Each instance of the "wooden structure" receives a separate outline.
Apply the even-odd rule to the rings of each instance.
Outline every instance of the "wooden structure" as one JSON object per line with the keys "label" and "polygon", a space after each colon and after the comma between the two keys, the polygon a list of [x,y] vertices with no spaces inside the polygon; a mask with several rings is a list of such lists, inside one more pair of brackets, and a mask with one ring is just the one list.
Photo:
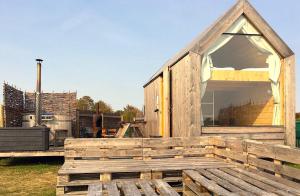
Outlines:
{"label": "wooden structure", "polygon": [[88,190],[88,196],[100,196],[106,194],[104,195],[111,196],[118,196],[122,195],[129,196],[140,196],[144,195],[149,196],[156,196],[160,195],[167,196],[179,196],[179,194],[167,183],[161,180],[157,179],[158,180],[146,181],[148,180],[130,181],[124,181],[120,183],[112,182],[105,183],[101,183],[89,185]]}
{"label": "wooden structure", "polygon": [[[120,128],[122,120],[122,116],[112,114],[102,113],[97,113],[93,111],[89,111],[77,110],[77,115],[76,119],[77,125],[76,137],[82,137],[80,136],[80,132],[84,129],[88,130],[91,135],[95,137],[99,127],[101,126],[103,131],[108,132],[107,129],[111,133],[109,133],[108,137],[115,134],[118,128]],[[107,135],[102,134],[106,137]]]}
{"label": "wooden structure", "polygon": [[279,195],[283,196],[290,195],[299,195],[300,193],[299,187],[295,188],[291,186],[283,184],[276,179],[268,178],[252,172],[239,168],[220,168],[218,169],[209,169],[187,170],[183,172],[184,189],[183,191],[185,196],[202,195],[212,193],[218,195],[230,196],[231,195]]}
{"label": "wooden structure", "polygon": [[4,114],[3,105],[0,104],[0,128],[4,127]]}
{"label": "wooden structure", "polygon": [[230,168],[245,169],[253,174],[277,181],[281,186],[277,187],[285,191],[282,187],[285,185],[299,191],[300,185],[296,182],[300,180],[300,170],[295,168],[293,164],[300,164],[300,150],[291,147],[280,145],[273,145],[251,140],[244,140],[232,138],[222,138],[218,136],[211,137],[201,136],[202,137],[180,138],[173,137],[169,138],[141,138],[129,139],[125,138],[99,139],[67,139],[65,142],[65,162],[58,172],[57,185],[57,195],[70,194],[86,194],[88,185],[101,182],[104,183],[113,181],[118,182],[131,179],[131,180],[142,179],[146,180],[157,179],[161,179],[170,184],[176,191],[181,192],[182,188],[179,186],[182,181],[182,170],[188,170],[209,169],[222,170],[226,168]]}
{"label": "wooden structure", "polygon": [[140,129],[140,126],[134,123],[124,123],[120,129],[118,131],[114,137],[117,138],[141,138],[143,137],[142,133]]}
{"label": "wooden structure", "polygon": [[185,195],[199,195],[210,192],[219,195],[231,195],[234,193],[240,195],[300,195],[300,186],[299,182],[300,178],[300,170],[296,165],[300,163],[299,155],[300,150],[295,148],[291,148],[287,146],[279,145],[272,145],[250,140],[226,139],[216,139],[214,154],[215,158],[221,158],[229,162],[238,166],[237,168],[202,169],[192,170],[187,170],[183,172],[184,191]]}
{"label": "wooden structure", "polygon": [[[282,143],[295,146],[295,56],[293,52],[250,4],[247,0],[239,0],[234,6],[203,33],[173,57],[156,73],[150,79],[144,86],[145,118],[146,124],[144,136],[183,137],[206,135],[224,135],[258,139],[267,142],[282,144]],[[246,21],[246,25],[240,30],[232,31],[242,20]],[[272,80],[273,75],[269,72],[276,66],[277,72],[277,81]],[[269,54],[264,55],[260,40],[268,51],[273,51],[273,56]],[[276,65],[268,60],[270,56],[278,59]],[[253,30],[248,33],[241,31],[247,28]],[[227,43],[220,46],[220,40]],[[256,91],[265,96],[255,95]],[[217,44],[219,48],[213,51]],[[205,66],[209,63],[215,66]],[[227,99],[235,102],[226,101]]]}

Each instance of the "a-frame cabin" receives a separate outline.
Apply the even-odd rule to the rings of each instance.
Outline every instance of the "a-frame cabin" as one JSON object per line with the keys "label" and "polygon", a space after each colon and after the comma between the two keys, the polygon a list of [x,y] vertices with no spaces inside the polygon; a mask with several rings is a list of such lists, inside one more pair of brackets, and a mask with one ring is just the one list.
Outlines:
{"label": "a-frame cabin", "polygon": [[156,73],[150,79],[144,86],[145,118],[146,124],[144,136],[152,136],[173,137],[207,135],[238,136],[274,143],[284,143],[290,145],[295,145],[295,56],[293,52],[250,4],[247,0],[239,0],[234,6],[203,33],[173,57]]}

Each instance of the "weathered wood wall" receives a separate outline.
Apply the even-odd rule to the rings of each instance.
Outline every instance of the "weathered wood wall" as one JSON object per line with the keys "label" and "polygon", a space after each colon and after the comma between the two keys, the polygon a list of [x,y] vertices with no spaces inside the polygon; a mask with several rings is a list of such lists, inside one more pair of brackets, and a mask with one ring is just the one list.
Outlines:
{"label": "weathered wood wall", "polygon": [[171,103],[172,120],[172,136],[177,137],[185,137],[192,136],[201,135],[200,120],[200,84],[200,56],[194,53],[190,53],[187,55],[177,63],[171,67],[171,92],[172,99]]}
{"label": "weathered wood wall", "polygon": [[225,138],[226,137],[233,137],[240,138],[257,140],[263,142],[275,144],[284,144],[285,138],[284,127],[202,127],[202,135],[205,136],[221,136]]}
{"label": "weathered wood wall", "polygon": [[296,135],[295,126],[295,107],[296,103],[295,96],[295,82],[296,84],[295,77],[295,55],[289,57],[284,60],[285,72],[284,71],[285,77],[284,85],[285,103],[285,124],[286,144],[288,145],[295,146],[296,138],[295,133]]}
{"label": "weathered wood wall", "polygon": [[145,128],[145,132],[143,133],[145,137],[154,136],[160,136],[159,125],[159,112],[161,112],[160,108],[159,107],[161,99],[160,92],[160,83],[161,77],[159,77],[153,81],[148,86],[144,88],[144,93],[145,113],[145,119],[146,123]]}
{"label": "weathered wood wall", "polygon": [[188,134],[188,130],[189,126],[188,125],[189,117],[188,112],[189,108],[188,101],[188,97],[189,93],[188,93],[190,82],[190,73],[189,75],[190,69],[190,59],[188,55],[187,55],[177,63],[171,67],[171,73],[172,77],[171,84],[172,108],[171,113],[172,111],[172,136],[175,137],[185,137],[189,136]]}

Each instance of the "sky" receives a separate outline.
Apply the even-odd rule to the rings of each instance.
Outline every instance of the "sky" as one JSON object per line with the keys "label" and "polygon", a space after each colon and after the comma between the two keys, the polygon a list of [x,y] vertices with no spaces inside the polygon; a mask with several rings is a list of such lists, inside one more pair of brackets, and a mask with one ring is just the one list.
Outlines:
{"label": "sky", "polygon": [[[150,0],[88,0],[0,0],[0,82],[5,81],[25,91],[34,91],[36,78],[36,58],[44,59],[42,70],[42,88],[44,92],[62,92],[77,91],[77,98],[89,94],[95,101],[102,100],[110,104],[115,110],[121,109],[129,103],[142,109],[143,101],[143,85],[169,58],[186,45],[197,35],[204,30],[233,5],[237,0]],[[281,1],[267,0],[249,0],[252,4],[296,54],[300,54],[300,29],[299,20],[300,0],[285,0],[284,7]],[[296,70],[297,88],[297,100],[299,100],[300,80],[300,72],[297,66]],[[296,111],[300,112],[300,106],[298,101]]]}

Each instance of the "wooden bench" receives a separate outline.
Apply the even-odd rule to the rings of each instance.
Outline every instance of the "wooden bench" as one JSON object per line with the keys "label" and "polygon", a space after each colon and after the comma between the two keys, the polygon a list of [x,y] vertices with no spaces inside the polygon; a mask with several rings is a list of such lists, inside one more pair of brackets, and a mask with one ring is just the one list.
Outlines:
{"label": "wooden bench", "polygon": [[65,163],[58,172],[57,187],[57,195],[70,194],[78,190],[87,190],[89,184],[114,181],[122,181],[130,179],[162,179],[167,182],[178,191],[182,191],[182,170],[195,171],[204,170],[208,172],[214,171],[226,172],[231,171],[232,176],[236,170],[227,168],[235,168],[244,169],[254,175],[259,175],[286,186],[291,187],[296,190],[300,189],[299,185],[300,177],[300,170],[294,167],[295,164],[300,164],[300,150],[282,145],[277,145],[267,144],[250,140],[245,140],[232,138],[210,137],[195,137],[191,138],[137,138],[133,139],[125,138],[101,139],[67,139],[65,142]]}
{"label": "wooden bench", "polygon": [[234,138],[228,138],[224,139],[219,137],[214,140],[215,158],[223,160],[234,165],[239,166],[234,168],[223,168],[187,170],[183,171],[183,177],[184,187],[183,189],[184,195],[196,195],[208,193],[213,193],[219,195],[230,195],[234,194],[243,195],[300,195],[300,171],[299,167],[300,161],[300,150],[296,148],[280,145],[273,145],[250,140],[242,140]]}
{"label": "wooden bench", "polygon": [[100,196],[104,195],[111,196],[118,196],[122,195],[127,196],[143,196],[141,195],[150,196],[156,196],[160,195],[169,196],[179,196],[179,194],[167,183],[162,180],[154,180],[148,181],[144,180],[140,180],[138,181],[125,181],[117,183],[115,182],[100,183],[94,184],[88,186],[88,191],[87,195],[90,196]]}
{"label": "wooden bench", "polygon": [[108,182],[113,180],[132,179],[163,179],[174,186],[178,186],[178,191],[182,190],[182,170],[186,169],[201,168],[209,168],[230,167],[233,166],[222,161],[211,158],[213,154],[212,138],[208,137],[196,137],[194,138],[134,138],[88,139],[67,139],[65,142],[65,163],[58,172],[57,185],[57,193],[58,195],[67,193],[77,189],[80,186],[86,189],[88,184],[100,182]]}

